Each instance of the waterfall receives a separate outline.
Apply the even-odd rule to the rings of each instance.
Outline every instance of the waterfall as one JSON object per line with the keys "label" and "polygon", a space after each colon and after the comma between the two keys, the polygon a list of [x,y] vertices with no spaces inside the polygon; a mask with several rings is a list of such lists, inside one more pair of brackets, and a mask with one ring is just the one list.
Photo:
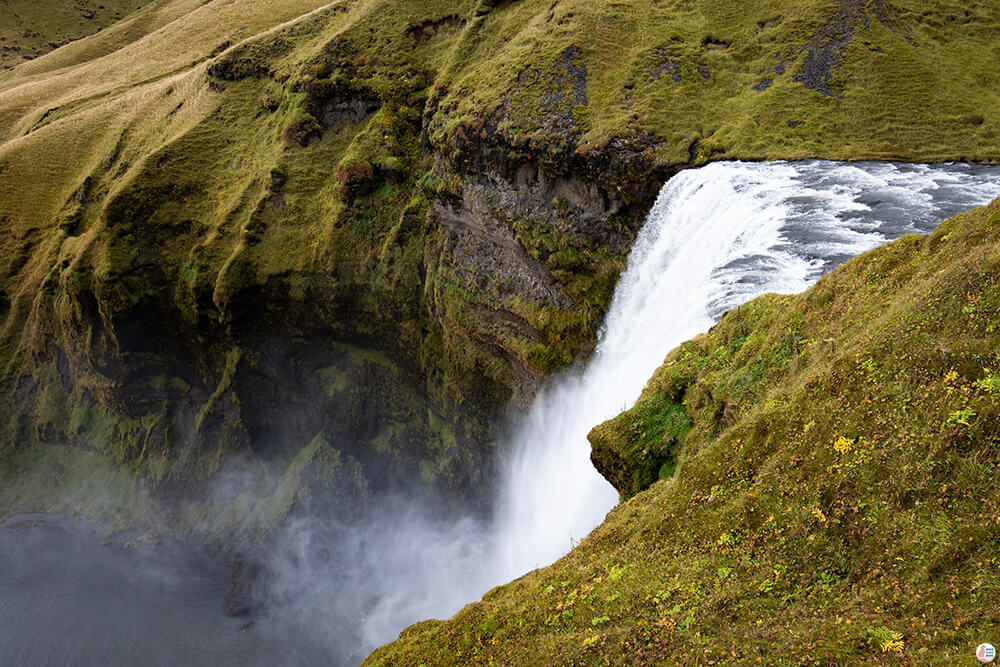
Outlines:
{"label": "waterfall", "polygon": [[592,360],[546,385],[515,432],[511,458],[506,464],[494,535],[499,553],[493,576],[496,584],[555,561],[600,523],[617,500],[617,494],[589,463],[588,430],[633,404],[652,374],[673,347],[710,328],[723,312],[764,293],[799,293],[836,264],[908,232],[926,233],[944,218],[1000,196],[998,171],[961,165],[940,166],[810,161],[799,163],[717,163],[678,174],[665,185],[636,240],[627,268],[619,282]]}
{"label": "waterfall", "polygon": [[665,185],[637,238],[612,300],[593,356],[547,382],[502,448],[500,491],[491,521],[470,518],[457,522],[441,518],[432,509],[407,500],[386,504],[358,525],[345,526],[336,542],[323,544],[329,561],[314,564],[305,554],[317,551],[309,542],[320,539],[311,529],[293,530],[284,543],[296,555],[288,560],[289,596],[317,628],[309,634],[339,636],[337,650],[344,663],[354,664],[375,647],[393,639],[405,626],[422,619],[448,617],[495,586],[559,559],[598,525],[618,500],[615,490],[592,468],[587,433],[594,426],[631,406],[672,347],[710,328],[725,311],[766,292],[800,292],[838,263],[908,232],[926,233],[944,218],[1000,197],[1000,169],[962,165],[914,165],[810,161],[797,163],[718,163],[680,173]]}
{"label": "waterfall", "polygon": [[492,587],[555,561],[599,524],[618,500],[615,491],[591,466],[588,430],[634,404],[645,383],[673,347],[712,326],[725,311],[766,292],[799,292],[839,263],[902,234],[928,232],[941,220],[1000,196],[1000,167],[807,161],[798,163],[720,163],[682,172],[666,183],[639,234],[608,310],[594,355],[548,381],[502,447],[500,488],[492,518],[444,516],[440,508],[412,497],[374,497],[360,517],[302,518],[285,526],[270,557],[267,610],[251,624],[221,616],[219,601],[227,579],[221,570],[193,575],[183,564],[185,550],[157,551],[140,540],[135,550],[105,544],[99,527],[27,516],[0,525],[0,642],[17,664],[135,663],[134,656],[151,656],[146,662],[194,662],[219,665],[354,665],[416,620],[449,617]]}

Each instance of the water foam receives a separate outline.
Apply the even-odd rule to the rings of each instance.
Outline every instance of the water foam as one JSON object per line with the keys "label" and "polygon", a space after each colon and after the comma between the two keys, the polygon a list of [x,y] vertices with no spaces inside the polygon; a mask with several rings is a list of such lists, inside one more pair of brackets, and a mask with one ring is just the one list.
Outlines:
{"label": "water foam", "polygon": [[[309,636],[329,636],[342,664],[355,664],[363,655],[418,619],[447,617],[497,585],[555,561],[592,530],[618,501],[616,492],[591,466],[588,431],[631,405],[667,353],[678,344],[711,327],[725,311],[766,292],[800,292],[836,264],[908,232],[928,232],[944,218],[1000,196],[1000,169],[867,163],[853,164],[812,161],[799,163],[718,163],[678,174],[665,185],[636,240],[627,267],[619,281],[593,356],[547,382],[528,411],[521,416],[502,452],[500,490],[491,521],[469,518],[456,522],[437,515],[434,508],[403,498],[374,504],[360,525],[291,526],[283,543],[287,552],[274,567],[282,575],[276,584]],[[327,553],[318,561],[309,554]]]}
{"label": "water foam", "polygon": [[944,217],[1000,196],[999,171],[960,165],[937,166],[813,161],[798,163],[717,163],[678,174],[665,185],[634,245],[627,270],[620,279],[593,358],[582,367],[554,380],[541,392],[516,431],[513,453],[506,467],[495,532],[501,553],[494,578],[499,582],[556,560],[600,523],[618,499],[614,491],[589,463],[588,430],[632,404],[670,349],[712,326],[724,311],[768,292],[791,293],[802,291],[836,264],[908,232],[927,232]]}

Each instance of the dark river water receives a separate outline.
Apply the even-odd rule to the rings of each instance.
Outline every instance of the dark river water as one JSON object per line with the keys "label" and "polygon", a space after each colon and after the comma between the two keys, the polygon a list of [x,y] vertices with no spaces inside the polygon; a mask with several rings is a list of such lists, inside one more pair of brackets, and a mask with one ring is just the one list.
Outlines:
{"label": "dark river water", "polygon": [[[338,664],[331,658],[332,646],[294,623],[260,619],[247,628],[245,620],[225,617],[221,608],[228,581],[228,572],[211,560],[182,545],[151,545],[134,536],[107,537],[100,526],[63,517],[21,514],[0,524],[0,663],[3,667],[145,665],[189,667],[195,665],[241,665],[258,666]],[[356,664],[365,656],[358,656],[349,662]]]}

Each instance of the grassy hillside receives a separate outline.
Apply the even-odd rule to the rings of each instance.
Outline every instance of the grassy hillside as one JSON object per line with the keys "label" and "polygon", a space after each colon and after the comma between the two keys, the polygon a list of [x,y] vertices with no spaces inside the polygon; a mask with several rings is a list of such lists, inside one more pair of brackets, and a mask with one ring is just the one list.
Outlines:
{"label": "grassy hillside", "polygon": [[544,151],[552,127],[583,134],[575,150],[582,155],[601,148],[611,137],[632,136],[659,161],[683,163],[696,140],[695,157],[790,158],[822,155],[835,158],[890,157],[930,160],[962,154],[971,159],[996,158],[997,117],[986,102],[961,91],[979,89],[992,101],[997,94],[997,71],[990,64],[997,55],[998,10],[994,3],[952,4],[946,2],[838,0],[736,3],[725,1],[691,3],[630,1],[609,3],[564,0],[556,3],[525,1],[503,4],[480,23],[474,23],[448,76],[449,92],[440,104],[445,117],[436,127],[453,130],[457,124],[497,113],[506,137]]}
{"label": "grassy hillside", "polygon": [[[122,20],[0,74],[0,405],[0,472],[5,480],[2,508],[60,509],[53,487],[78,486],[108,463],[125,496],[150,488],[180,501],[171,511],[181,524],[207,514],[255,527],[256,495],[274,497],[268,521],[310,500],[306,479],[345,489],[343,503],[405,479],[466,499],[487,495],[492,471],[491,424],[504,405],[528,401],[542,378],[590,349],[632,239],[662,180],[678,169],[721,158],[800,157],[1000,160],[999,20],[993,3],[837,0],[734,2],[402,0],[161,0],[137,6],[106,3],[104,11]],[[193,501],[234,456],[268,468],[261,484],[220,509]],[[76,28],[63,3],[9,3],[4,3],[45,42],[59,43]]]}
{"label": "grassy hillside", "polygon": [[75,40],[97,33],[127,16],[142,4],[140,0],[77,0],[73,2],[39,2],[35,0],[1,0],[0,5],[0,71],[36,58]]}
{"label": "grassy hillside", "polygon": [[492,591],[448,621],[417,623],[365,664],[581,664],[963,664],[971,660],[976,644],[996,638],[1000,531],[998,459],[1000,440],[1000,200],[947,221],[928,237],[909,236],[848,262],[800,296],[765,296],[727,314],[712,331],[676,348],[650,381],[635,407],[591,432],[595,461],[616,458],[624,471],[641,473],[651,460],[675,462],[677,471],[643,490],[630,484],[644,475],[624,475],[620,490],[628,497],[589,538],[559,562]]}

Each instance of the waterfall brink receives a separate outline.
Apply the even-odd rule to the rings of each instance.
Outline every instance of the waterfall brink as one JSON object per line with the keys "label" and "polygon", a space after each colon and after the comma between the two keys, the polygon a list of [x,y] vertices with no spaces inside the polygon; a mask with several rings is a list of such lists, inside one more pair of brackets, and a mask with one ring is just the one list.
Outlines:
{"label": "waterfall brink", "polygon": [[[595,355],[583,371],[556,380],[538,397],[516,435],[516,448],[507,468],[499,512],[503,576],[515,577],[534,567],[550,563],[568,551],[573,541],[585,537],[617,501],[617,493],[590,464],[587,434],[592,427],[630,406],[671,347],[712,326],[710,305],[725,298],[730,274],[723,269],[751,257],[776,255],[771,249],[779,243],[784,211],[775,188],[776,179],[789,174],[761,174],[759,170],[733,165],[714,165],[702,170],[681,173],[666,185],[636,241],[628,268],[620,279]],[[798,291],[805,287],[810,264],[795,257],[780,258],[760,291]]]}
{"label": "waterfall brink", "polygon": [[678,344],[710,328],[727,310],[766,292],[799,292],[838,263],[903,234],[928,232],[945,218],[1000,197],[1000,168],[808,161],[799,163],[719,163],[680,173],[665,186],[639,234],[608,311],[595,353],[547,383],[500,449],[502,480],[491,519],[446,513],[431,500],[410,496],[376,497],[355,516],[304,517],[285,525],[269,557],[265,611],[252,626],[221,616],[219,605],[227,578],[223,571],[187,569],[183,549],[165,551],[140,543],[135,550],[105,545],[102,528],[34,515],[0,523],[0,647],[12,665],[174,663],[226,665],[355,665],[376,647],[394,639],[403,628],[422,619],[448,617],[495,586],[555,561],[599,524],[618,500],[615,490],[592,468],[587,433],[594,426],[632,405],[667,353]]}
{"label": "waterfall brink", "polygon": [[[639,235],[608,311],[595,354],[547,383],[526,414],[521,416],[502,452],[500,490],[491,521],[469,518],[458,522],[442,518],[434,509],[405,498],[376,507],[363,520],[333,531],[337,539],[324,542],[323,531],[294,527],[283,541],[291,555],[273,568],[288,575],[279,582],[307,622],[319,624],[316,635],[341,633],[337,649],[345,664],[354,664],[374,647],[393,639],[402,628],[421,619],[448,617],[495,586],[555,561],[599,524],[618,500],[616,492],[591,466],[588,430],[632,405],[656,368],[674,346],[710,328],[725,311],[766,292],[800,292],[836,264],[905,233],[926,232],[947,217],[1000,196],[1000,169],[959,165],[937,166],[874,163],[852,164],[812,161],[799,163],[719,163],[680,173],[666,184]],[[319,563],[304,556],[321,548],[328,555]]]}
{"label": "waterfall brink", "polygon": [[628,266],[618,284],[594,357],[581,369],[575,369],[547,385],[517,428],[511,458],[506,464],[495,533],[500,559],[493,579],[498,583],[554,561],[590,532],[616,503],[617,494],[590,464],[587,431],[633,404],[651,375],[672,348],[711,327],[724,311],[764,293],[799,293],[836,264],[908,232],[928,232],[942,219],[1000,195],[996,172],[961,166],[920,166],[873,163],[849,164],[814,161],[799,163],[718,163],[678,174],[663,189],[635,243]]}

